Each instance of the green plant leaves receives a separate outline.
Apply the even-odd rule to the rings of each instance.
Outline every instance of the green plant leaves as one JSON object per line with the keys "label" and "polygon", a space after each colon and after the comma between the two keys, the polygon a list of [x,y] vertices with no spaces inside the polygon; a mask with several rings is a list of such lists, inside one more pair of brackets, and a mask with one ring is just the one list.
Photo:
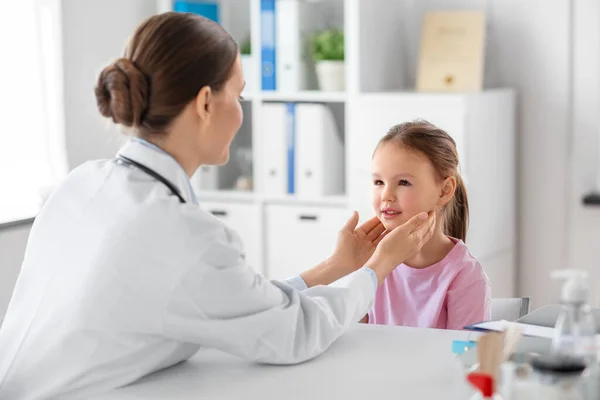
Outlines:
{"label": "green plant leaves", "polygon": [[240,53],[243,55],[250,55],[251,53],[251,41],[250,37],[247,37],[240,45]]}
{"label": "green plant leaves", "polygon": [[340,29],[328,29],[317,33],[312,37],[311,44],[312,56],[315,61],[326,60],[344,60],[344,32]]}

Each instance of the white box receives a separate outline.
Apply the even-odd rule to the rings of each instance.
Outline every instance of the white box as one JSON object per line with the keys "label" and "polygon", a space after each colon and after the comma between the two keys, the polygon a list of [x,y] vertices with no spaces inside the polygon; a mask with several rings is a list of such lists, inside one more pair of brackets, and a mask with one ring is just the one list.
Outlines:
{"label": "white box", "polygon": [[302,0],[278,0],[275,7],[276,23],[276,91],[291,92],[318,88],[313,60],[310,50],[310,34],[325,27],[324,19],[325,11],[322,3]]}
{"label": "white box", "polygon": [[296,195],[300,198],[322,198],[322,196],[343,194],[345,185],[344,172],[344,146],[333,113],[328,106],[321,104],[297,104],[296,109],[296,138],[295,142],[296,146],[295,169]]}
{"label": "white box", "polygon": [[264,191],[265,195],[270,196],[281,197],[286,195],[288,190],[287,154],[287,140],[288,122],[287,107],[285,103],[266,103],[261,105],[263,142],[262,178],[264,183]]}

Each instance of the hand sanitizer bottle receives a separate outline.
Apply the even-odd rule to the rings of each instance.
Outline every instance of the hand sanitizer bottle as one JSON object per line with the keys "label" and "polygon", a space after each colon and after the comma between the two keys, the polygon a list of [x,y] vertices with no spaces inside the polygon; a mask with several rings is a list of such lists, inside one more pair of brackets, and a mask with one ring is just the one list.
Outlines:
{"label": "hand sanitizer bottle", "polygon": [[561,292],[561,302],[564,307],[556,322],[554,336],[552,342],[552,350],[555,356],[569,358],[583,358],[587,366],[596,362],[595,337],[595,324],[591,309],[588,303],[589,291],[586,283],[587,271],[566,269],[553,272],[552,278],[565,280]]}

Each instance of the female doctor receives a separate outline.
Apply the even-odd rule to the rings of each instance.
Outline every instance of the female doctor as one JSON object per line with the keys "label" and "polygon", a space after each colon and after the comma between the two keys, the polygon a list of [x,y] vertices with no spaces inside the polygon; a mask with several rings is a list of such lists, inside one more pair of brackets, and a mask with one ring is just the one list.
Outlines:
{"label": "female doctor", "polygon": [[388,234],[375,218],[356,228],[359,216],[355,213],[339,234],[337,247],[330,259],[285,282],[269,281],[248,267],[238,235],[199,205],[188,180],[201,164],[222,164],[228,160],[230,144],[243,120],[239,97],[245,85],[237,45],[227,32],[212,21],[191,14],[167,13],[149,18],[138,27],[122,56],[100,72],[95,93],[100,114],[132,130],[133,137],[118,153],[115,159],[88,162],[75,169],[50,197],[34,223],[18,280],[0,334],[0,399],[87,398],[130,383],[150,373],[188,359],[202,347],[215,348],[256,362],[280,364],[299,363],[323,353],[345,330],[368,313],[377,285],[398,265],[411,256],[429,239],[436,216],[419,215]]}

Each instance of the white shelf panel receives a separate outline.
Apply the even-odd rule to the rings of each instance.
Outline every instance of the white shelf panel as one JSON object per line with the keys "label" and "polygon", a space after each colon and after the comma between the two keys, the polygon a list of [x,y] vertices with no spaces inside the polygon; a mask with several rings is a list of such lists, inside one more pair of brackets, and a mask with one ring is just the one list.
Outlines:
{"label": "white shelf panel", "polygon": [[201,191],[196,191],[196,195],[200,202],[205,201],[223,201],[246,202],[255,202],[260,200],[259,196],[257,196],[254,192],[250,191],[226,190],[217,190],[213,191],[205,190],[199,190]]}
{"label": "white shelf panel", "polygon": [[274,204],[304,206],[312,206],[335,207],[340,207],[344,208],[348,206],[348,200],[347,196],[327,196],[320,198],[300,198],[293,196],[288,196],[284,197],[265,197],[261,200],[268,204]]}
{"label": "white shelf panel", "polygon": [[243,99],[243,101],[249,101],[256,97],[254,92],[242,92],[241,96]]}
{"label": "white shelf panel", "polygon": [[275,91],[271,92],[265,91],[260,94],[260,98],[264,101],[274,101],[297,102],[345,102],[347,98],[347,94],[344,92],[332,92],[312,91],[290,92],[277,92]]}
{"label": "white shelf panel", "polygon": [[385,99],[410,96],[417,98],[417,97],[438,98],[449,98],[454,97],[458,98],[496,96],[503,93],[513,93],[515,89],[503,87],[497,87],[495,88],[487,88],[481,91],[467,92],[416,91],[414,90],[365,91],[359,93],[357,97],[364,99],[372,99],[385,100]]}
{"label": "white shelf panel", "polygon": [[347,196],[343,195],[327,196],[320,198],[307,198],[297,197],[292,195],[279,197],[266,196],[250,191],[224,190],[218,190],[212,191],[205,190],[201,191],[196,191],[196,195],[200,202],[206,201],[241,202],[289,205],[304,206],[342,207],[347,207],[349,202]]}

